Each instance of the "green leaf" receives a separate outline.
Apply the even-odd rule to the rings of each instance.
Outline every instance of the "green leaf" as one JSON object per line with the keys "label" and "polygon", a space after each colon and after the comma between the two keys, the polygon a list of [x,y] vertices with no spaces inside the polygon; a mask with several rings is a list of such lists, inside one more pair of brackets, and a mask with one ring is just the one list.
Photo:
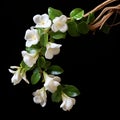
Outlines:
{"label": "green leaf", "polygon": [[44,29],[42,28],[36,28],[40,37],[42,37],[40,36],[44,33]]}
{"label": "green leaf", "polygon": [[53,102],[57,102],[57,103],[61,101],[62,99],[61,95],[62,93],[62,88],[60,84],[57,88],[57,90],[52,94],[51,98]]}
{"label": "green leaf", "polygon": [[31,83],[34,85],[38,83],[41,77],[41,74],[39,69],[37,67],[33,72],[32,76],[31,77]]}
{"label": "green leaf", "polygon": [[46,51],[46,47],[41,47],[41,50],[40,51],[43,56],[44,56]]}
{"label": "green leaf", "polygon": [[31,53],[32,49],[33,50],[39,51],[40,48],[39,43],[35,45],[33,45],[30,47],[26,47],[26,51],[29,53]]}
{"label": "green leaf", "polygon": [[80,33],[79,32],[77,23],[74,21],[69,21],[68,24],[68,32],[70,36],[75,37],[80,36]]}
{"label": "green leaf", "polygon": [[64,71],[60,66],[56,65],[53,65],[49,67],[47,71],[49,74],[58,75],[63,73]]}
{"label": "green leaf", "polygon": [[46,46],[46,45],[48,42],[48,33],[44,33],[44,35],[43,33],[40,39],[40,42],[41,46],[47,47]]}
{"label": "green leaf", "polygon": [[94,13],[90,13],[88,16],[86,24],[87,23],[88,24],[92,22],[95,18]]}
{"label": "green leaf", "polygon": [[46,63],[45,58],[42,56],[38,58],[37,63],[38,68],[44,68]]}
{"label": "green leaf", "polygon": [[85,11],[80,8],[77,8],[73,9],[70,13],[70,17],[74,19],[79,20],[83,17],[84,13],[84,12]]}
{"label": "green leaf", "polygon": [[51,32],[50,34],[52,38],[57,40],[60,39],[65,39],[66,35],[66,33],[58,32]]}
{"label": "green leaf", "polygon": [[108,34],[110,30],[110,27],[106,24],[104,24],[101,29],[101,31],[105,33],[106,34]]}
{"label": "green leaf", "polygon": [[25,71],[27,71],[31,69],[31,68],[24,63],[24,61],[21,61],[20,66],[20,67],[24,68]]}
{"label": "green leaf", "polygon": [[51,20],[52,18],[52,20],[56,17],[58,17],[62,15],[63,14],[60,10],[52,8],[53,7],[49,7],[48,10],[48,14]]}
{"label": "green leaf", "polygon": [[43,69],[47,69],[51,64],[51,62],[50,61],[46,61],[45,68]]}
{"label": "green leaf", "polygon": [[39,69],[43,68],[44,70],[48,68],[51,64],[51,62],[46,60],[43,56],[42,56],[38,58],[37,62],[37,66]]}
{"label": "green leaf", "polygon": [[87,34],[89,30],[89,28],[86,22],[82,21],[78,24],[79,33],[83,34]]}
{"label": "green leaf", "polygon": [[80,91],[78,90],[79,89],[72,85],[65,85],[63,89],[63,92],[69,96],[71,97],[75,97],[79,95],[80,95]]}

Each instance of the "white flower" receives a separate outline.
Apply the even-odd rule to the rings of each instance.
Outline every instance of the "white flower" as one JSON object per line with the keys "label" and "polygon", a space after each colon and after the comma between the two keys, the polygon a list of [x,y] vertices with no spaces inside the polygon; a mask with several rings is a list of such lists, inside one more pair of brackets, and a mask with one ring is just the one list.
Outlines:
{"label": "white flower", "polygon": [[[8,69],[11,74],[12,72],[13,76],[11,79],[11,83],[12,81],[13,85],[15,85],[19,83],[20,83],[20,82],[22,79],[27,83],[29,84],[29,82],[26,77],[26,72],[21,69],[21,67],[16,66],[12,66],[10,67],[11,69]],[[13,69],[18,69],[16,71],[12,70]]]}
{"label": "white flower", "polygon": [[55,17],[55,19],[53,19],[53,25],[51,27],[52,31],[57,32],[57,31],[66,32],[68,29],[68,27],[66,23],[67,21],[67,17],[64,15],[59,16],[61,17]]}
{"label": "white flower", "polygon": [[51,91],[49,92],[53,93],[57,90],[57,86],[61,84],[59,83],[61,80],[61,78],[57,76],[51,75],[49,75],[45,72],[43,72],[44,77],[45,81],[44,85],[45,89],[46,90]]}
{"label": "white flower", "polygon": [[41,104],[42,108],[43,107],[46,105],[47,99],[47,95],[44,87],[40,89],[39,89],[34,92],[33,93],[33,97],[34,95],[33,100],[36,104]]}
{"label": "white flower", "polygon": [[33,17],[33,21],[36,23],[36,27],[43,28],[49,28],[51,25],[51,20],[49,18],[48,14],[46,14],[40,15],[38,14]]}
{"label": "white flower", "polygon": [[36,50],[31,50],[31,52],[29,54],[27,51],[23,51],[21,52],[22,54],[23,60],[27,66],[28,65],[30,67],[32,67],[36,62],[39,56]]}
{"label": "white flower", "polygon": [[52,59],[54,55],[55,55],[59,54],[60,50],[60,47],[63,45],[59,44],[48,42],[48,44],[46,46],[45,58],[50,59]]}
{"label": "white flower", "polygon": [[29,28],[27,31],[26,29],[25,37],[24,37],[26,41],[26,47],[31,47],[32,45],[36,45],[39,41],[40,38],[37,30],[36,29],[32,29],[30,30]]}
{"label": "white flower", "polygon": [[62,101],[63,101],[61,105],[60,104],[60,108],[61,108],[65,111],[70,111],[72,108],[74,104],[75,106],[76,101],[75,98],[72,98],[68,96],[64,93],[62,93]]}

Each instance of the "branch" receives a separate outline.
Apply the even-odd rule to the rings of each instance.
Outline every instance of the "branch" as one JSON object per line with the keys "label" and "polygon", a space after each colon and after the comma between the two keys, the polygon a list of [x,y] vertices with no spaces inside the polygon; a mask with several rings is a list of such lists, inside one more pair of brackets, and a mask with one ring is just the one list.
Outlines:
{"label": "branch", "polygon": [[[120,4],[119,4],[115,6],[111,6],[105,7],[111,3],[115,2],[116,1],[118,0],[106,0],[106,1],[102,3],[96,7],[92,10],[85,14],[84,17],[89,17],[87,16],[91,13],[93,13],[97,12],[97,11],[102,9],[102,10],[98,16],[96,17],[94,21],[89,24],[89,29],[93,31],[95,31],[97,29],[101,29],[102,27],[109,18],[115,13],[118,13],[116,14],[120,13]],[[114,25],[110,25],[110,27],[116,26],[116,25],[120,24],[119,22],[117,23],[112,24]]]}
{"label": "branch", "polygon": [[106,15],[104,15],[102,19],[96,23],[92,25],[90,23],[89,28],[90,30],[94,31],[99,28],[100,30],[104,24],[110,17],[114,12],[112,11],[110,12]]}
{"label": "branch", "polygon": [[116,0],[106,0],[106,1],[102,3],[96,7],[92,10],[85,14],[84,17],[86,17],[91,13],[93,13],[101,9],[105,6],[115,1],[118,1]]}
{"label": "branch", "polygon": [[[98,16],[89,26],[90,30],[94,31],[99,28],[100,29],[101,29],[105,22],[116,12],[117,14],[117,11],[120,11],[120,4],[116,6],[108,7],[104,8],[100,14]],[[115,23],[114,27],[116,25]],[[112,26],[113,25],[109,26],[112,27]],[[107,13],[106,14],[106,12],[107,12]],[[117,25],[118,25],[118,24],[117,23]]]}
{"label": "branch", "polygon": [[108,7],[104,8],[97,18],[91,23],[93,24],[94,23],[101,18],[104,13],[105,15],[105,12],[110,11],[119,10],[120,8],[120,4],[116,6]]}

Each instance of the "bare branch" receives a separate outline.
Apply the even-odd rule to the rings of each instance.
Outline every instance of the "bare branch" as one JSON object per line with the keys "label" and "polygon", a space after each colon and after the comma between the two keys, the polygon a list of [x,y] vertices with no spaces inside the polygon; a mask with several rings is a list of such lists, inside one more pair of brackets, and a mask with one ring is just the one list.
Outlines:
{"label": "bare branch", "polygon": [[108,7],[104,8],[97,18],[90,24],[93,24],[102,17],[102,15],[106,13],[107,11],[120,10],[120,4],[116,6]]}
{"label": "bare branch", "polygon": [[101,9],[105,6],[115,1],[118,1],[116,0],[106,0],[106,1],[102,3],[96,7],[92,10],[85,14],[84,17],[86,17],[91,13],[93,13]]}
{"label": "bare branch", "polygon": [[104,24],[110,17],[114,12],[112,11],[108,13],[109,14],[104,15],[102,19],[96,23],[92,25],[90,23],[89,28],[90,30],[94,31],[99,28],[100,30]]}

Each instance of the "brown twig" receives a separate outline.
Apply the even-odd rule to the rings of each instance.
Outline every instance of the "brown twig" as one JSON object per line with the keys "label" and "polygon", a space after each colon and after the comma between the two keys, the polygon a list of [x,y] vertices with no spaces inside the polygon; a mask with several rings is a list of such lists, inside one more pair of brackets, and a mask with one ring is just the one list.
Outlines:
{"label": "brown twig", "polygon": [[100,14],[98,16],[91,24],[95,23],[95,22],[101,18],[103,14],[105,14],[107,11],[120,10],[120,4],[116,6],[108,7],[104,8]]}
{"label": "brown twig", "polygon": [[[102,27],[109,18],[115,13],[119,12],[120,10],[120,4],[119,4],[115,6],[107,6],[107,5],[116,1],[118,0],[106,0],[106,1],[102,3],[96,7],[92,10],[85,14],[84,17],[87,17],[90,13],[94,13],[97,12],[97,11],[102,9],[102,10],[98,16],[96,17],[94,21],[89,24],[89,28],[91,31],[95,31],[97,29],[101,29]],[[111,27],[119,24],[119,21],[116,25],[114,22],[114,25],[109,26]]]}
{"label": "brown twig", "polygon": [[[104,8],[100,14],[98,16],[93,22],[89,24],[89,29],[93,31],[94,31],[99,28],[100,30],[105,23],[112,15],[114,13],[118,11],[119,10],[120,12],[120,4],[115,6],[109,7]],[[112,26],[111,25],[111,27],[112,27]]]}
{"label": "brown twig", "polygon": [[[88,17],[90,13],[95,13],[100,10],[102,10],[99,15],[95,18],[95,20],[90,23],[89,24],[89,28],[91,31],[95,31],[97,29],[101,29],[102,27],[105,23],[114,13],[119,14],[120,14],[120,4],[119,4],[115,6],[108,6],[109,4],[114,2],[119,0],[107,0],[97,6],[93,9],[85,14],[84,15],[83,17]],[[116,23],[112,24],[114,25],[109,25],[110,27],[115,26],[119,24],[120,24],[120,22]],[[70,19],[69,17],[68,20]]]}
{"label": "brown twig", "polygon": [[99,28],[100,30],[104,24],[110,17],[110,16],[115,12],[111,11],[109,13],[103,16],[103,18],[96,23],[91,25],[90,23],[89,28],[91,31],[94,31]]}
{"label": "brown twig", "polygon": [[115,23],[109,26],[111,27],[116,26],[120,24],[120,22],[116,22],[118,23]]}
{"label": "brown twig", "polygon": [[118,1],[116,0],[106,0],[106,1],[102,3],[96,7],[92,10],[85,14],[84,17],[86,17],[91,13],[97,12],[97,11],[101,9],[105,6],[115,1]]}

